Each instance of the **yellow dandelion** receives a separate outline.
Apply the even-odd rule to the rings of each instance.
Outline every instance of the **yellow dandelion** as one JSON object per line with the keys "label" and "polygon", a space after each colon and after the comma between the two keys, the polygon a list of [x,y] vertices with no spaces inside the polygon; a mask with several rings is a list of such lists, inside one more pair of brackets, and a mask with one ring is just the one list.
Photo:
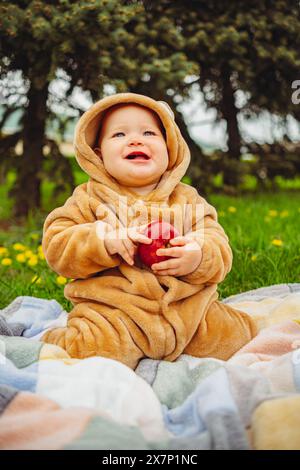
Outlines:
{"label": "yellow dandelion", "polygon": [[278,211],[276,210],[269,210],[268,215],[271,217],[276,217],[278,215]]}
{"label": "yellow dandelion", "polygon": [[289,216],[289,212],[286,210],[285,210],[281,212],[280,215],[281,218],[288,217]]}
{"label": "yellow dandelion", "polygon": [[56,282],[61,285],[62,285],[66,284],[67,280],[68,279],[62,276],[58,276],[56,279]]}
{"label": "yellow dandelion", "polygon": [[1,262],[2,265],[7,266],[11,265],[12,264],[12,260],[9,258],[3,258]]}
{"label": "yellow dandelion", "polygon": [[273,239],[271,243],[275,246],[282,246],[283,244],[282,240],[278,239]]}
{"label": "yellow dandelion", "polygon": [[2,246],[0,246],[0,256],[6,255],[8,252],[7,248],[6,248]]}
{"label": "yellow dandelion", "polygon": [[40,284],[41,282],[41,278],[37,275],[36,275],[32,277],[31,282],[31,283]]}
{"label": "yellow dandelion", "polygon": [[16,260],[21,263],[27,262],[26,261],[26,257],[24,253],[20,253],[16,256]]}
{"label": "yellow dandelion", "polygon": [[12,246],[15,251],[23,251],[27,248],[22,244],[20,243],[16,243],[12,245]]}
{"label": "yellow dandelion", "polygon": [[28,265],[30,266],[34,266],[38,264],[38,257],[35,255],[32,256],[32,258],[31,256],[27,262]]}
{"label": "yellow dandelion", "polygon": [[233,213],[235,213],[237,211],[236,207],[232,206],[229,206],[228,208],[228,212]]}
{"label": "yellow dandelion", "polygon": [[257,259],[257,255],[253,255],[251,258],[251,261],[255,262]]}
{"label": "yellow dandelion", "polygon": [[37,253],[38,257],[42,260],[45,260],[45,254],[44,256],[42,245],[39,245],[37,249]]}
{"label": "yellow dandelion", "polygon": [[31,251],[33,250],[26,250],[24,253],[27,258],[31,258],[33,256],[37,256]]}

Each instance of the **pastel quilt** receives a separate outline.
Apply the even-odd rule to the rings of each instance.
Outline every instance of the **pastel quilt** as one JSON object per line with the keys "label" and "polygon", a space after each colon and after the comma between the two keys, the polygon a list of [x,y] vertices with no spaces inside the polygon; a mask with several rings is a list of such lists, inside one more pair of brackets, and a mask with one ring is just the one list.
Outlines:
{"label": "pastel quilt", "polygon": [[226,299],[224,301],[261,319],[262,327],[259,334],[227,361],[182,355],[174,362],[143,359],[134,371],[121,363],[107,358],[93,357],[81,360],[70,358],[63,349],[40,341],[44,332],[56,326],[65,326],[67,314],[56,301],[29,297],[18,297],[0,313],[0,449],[158,449],[162,450],[239,449],[300,449],[300,284],[281,284],[240,294]]}

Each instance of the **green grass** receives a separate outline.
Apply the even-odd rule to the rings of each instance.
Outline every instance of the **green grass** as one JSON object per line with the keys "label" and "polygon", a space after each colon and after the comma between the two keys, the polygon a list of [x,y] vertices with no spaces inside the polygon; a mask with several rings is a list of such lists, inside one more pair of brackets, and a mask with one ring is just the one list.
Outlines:
{"label": "green grass", "polygon": [[[47,265],[45,261],[39,253],[38,247],[41,243],[41,224],[36,222],[36,227],[31,226],[35,219],[31,219],[31,224],[21,227],[13,225],[8,231],[0,231],[0,246],[7,248],[7,253],[0,254],[0,261],[6,258],[12,259],[12,264],[9,266],[0,265],[0,308],[2,308],[12,301],[17,296],[26,295],[49,299],[55,298],[65,309],[71,310],[71,303],[64,298],[63,291],[64,286],[57,283],[58,275],[51,270]],[[19,254],[26,254],[26,262],[21,262],[16,259]],[[26,250],[17,250],[13,248],[16,243],[22,244]],[[30,259],[38,261],[36,265],[31,266],[27,264]],[[28,255],[27,250],[31,251],[34,255]],[[36,281],[40,278],[40,282]]]}
{"label": "green grass", "polygon": [[[233,266],[231,271],[223,282],[219,286],[219,291],[222,298],[251,289],[274,284],[300,282],[300,235],[299,231],[300,209],[300,192],[288,193],[267,194],[249,195],[240,198],[218,195],[212,195],[208,201],[217,208],[220,223],[229,237],[230,244],[233,251]],[[283,245],[277,246],[271,242],[279,239]],[[229,212],[229,207],[234,207],[236,212]]]}
{"label": "green grass", "polygon": [[[233,268],[226,278],[217,288],[221,299],[234,294],[264,286],[280,283],[300,282],[300,235],[299,230],[300,208],[300,191],[295,191],[263,194],[248,194],[240,198],[218,195],[212,195],[208,198],[208,202],[215,206],[219,215],[219,221],[228,235],[233,252]],[[61,195],[57,201],[52,198],[53,185],[45,181],[42,187],[44,210],[36,212],[29,217],[25,225],[19,225],[13,222],[7,228],[2,219],[9,219],[12,203],[6,196],[8,186],[14,182],[11,174],[9,184],[0,186],[0,198],[4,203],[1,208],[0,219],[0,246],[7,247],[7,254],[0,255],[0,308],[4,307],[17,296],[26,295],[50,299],[55,299],[69,312],[72,307],[71,303],[65,299],[63,294],[64,286],[57,283],[57,274],[51,271],[43,259],[38,259],[36,266],[30,266],[26,263],[17,262],[16,255],[21,252],[13,249],[13,243],[21,243],[36,254],[41,241],[43,223],[46,216],[53,208],[64,203],[69,194]],[[79,171],[75,175],[77,184],[86,181],[86,175]],[[4,266],[1,262],[5,256],[12,260],[12,265]],[[272,240],[281,240],[282,246],[276,246],[272,244]],[[40,277],[41,283],[32,282],[32,278],[36,275]],[[230,212],[230,207],[236,208],[236,212]],[[271,216],[269,210],[278,212]]]}

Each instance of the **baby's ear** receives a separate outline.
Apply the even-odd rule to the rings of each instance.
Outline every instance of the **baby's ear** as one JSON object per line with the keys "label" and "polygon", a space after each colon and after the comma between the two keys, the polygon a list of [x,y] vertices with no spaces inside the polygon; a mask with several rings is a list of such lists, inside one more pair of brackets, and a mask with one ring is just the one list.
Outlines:
{"label": "baby's ear", "polygon": [[102,159],[102,155],[101,151],[99,147],[97,147],[92,150]]}

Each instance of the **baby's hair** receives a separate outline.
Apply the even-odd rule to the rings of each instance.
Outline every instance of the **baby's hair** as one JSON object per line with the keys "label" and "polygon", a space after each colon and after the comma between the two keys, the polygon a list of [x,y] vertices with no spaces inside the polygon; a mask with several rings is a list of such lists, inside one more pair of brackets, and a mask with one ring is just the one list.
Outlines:
{"label": "baby's hair", "polygon": [[162,133],[165,140],[166,140],[166,132],[161,120],[157,113],[149,108],[145,106],[141,105],[137,103],[117,103],[104,111],[101,117],[101,121],[96,137],[96,138],[95,142],[97,146],[98,144],[101,133],[102,128],[102,124],[107,115],[108,114],[114,110],[128,105],[133,104],[142,108],[149,110],[154,114],[157,119],[159,127]]}

